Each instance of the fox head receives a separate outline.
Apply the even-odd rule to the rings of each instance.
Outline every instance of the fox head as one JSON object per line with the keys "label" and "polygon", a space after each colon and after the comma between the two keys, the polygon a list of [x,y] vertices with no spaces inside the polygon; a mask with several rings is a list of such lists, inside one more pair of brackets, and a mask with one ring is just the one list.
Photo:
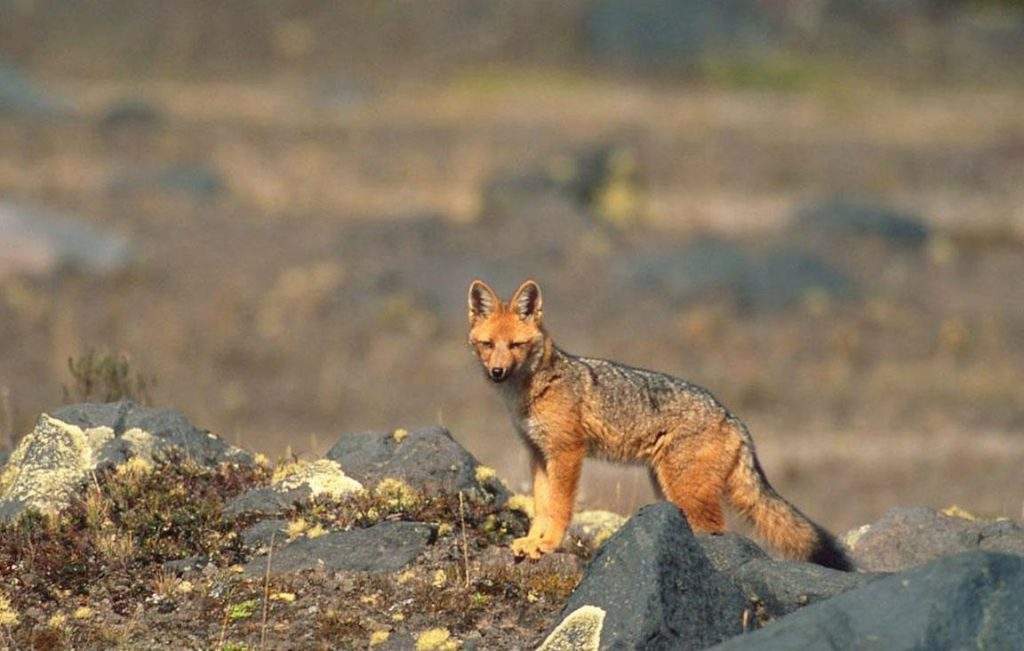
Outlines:
{"label": "fox head", "polygon": [[469,342],[482,364],[487,377],[496,383],[531,373],[543,356],[547,336],[542,324],[542,300],[540,288],[533,280],[526,280],[507,303],[502,302],[494,291],[484,282],[476,279],[470,286],[468,296]]}

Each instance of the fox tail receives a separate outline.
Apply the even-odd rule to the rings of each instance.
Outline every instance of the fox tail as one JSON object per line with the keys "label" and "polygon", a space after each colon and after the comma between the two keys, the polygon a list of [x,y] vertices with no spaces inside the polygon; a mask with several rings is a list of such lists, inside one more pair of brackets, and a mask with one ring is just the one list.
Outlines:
{"label": "fox tail", "polygon": [[838,570],[849,571],[854,569],[852,563],[833,535],[815,523],[777,493],[770,484],[756,456],[752,440],[744,425],[736,419],[730,419],[730,425],[736,429],[743,442],[740,449],[737,461],[727,480],[727,490],[732,505],[752,523],[756,531],[769,545],[790,558],[807,561]]}

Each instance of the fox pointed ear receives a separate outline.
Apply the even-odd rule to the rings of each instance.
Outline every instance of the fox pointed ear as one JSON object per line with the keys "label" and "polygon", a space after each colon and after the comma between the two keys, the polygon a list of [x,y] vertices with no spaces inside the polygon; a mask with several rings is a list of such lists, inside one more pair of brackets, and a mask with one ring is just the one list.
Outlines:
{"label": "fox pointed ear", "polygon": [[542,314],[542,298],[541,291],[537,283],[532,280],[527,280],[517,289],[510,302],[510,307],[521,319],[525,320],[532,319],[536,321],[540,321]]}
{"label": "fox pointed ear", "polygon": [[494,291],[487,284],[480,280],[474,280],[471,284],[469,289],[468,298],[469,319],[471,323],[480,318],[486,317],[496,311],[500,304],[500,300]]}

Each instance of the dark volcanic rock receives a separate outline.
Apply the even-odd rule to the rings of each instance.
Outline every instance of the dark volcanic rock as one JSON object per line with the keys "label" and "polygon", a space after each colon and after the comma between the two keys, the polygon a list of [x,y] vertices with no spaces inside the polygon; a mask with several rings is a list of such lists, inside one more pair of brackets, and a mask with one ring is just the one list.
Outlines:
{"label": "dark volcanic rock", "polygon": [[175,452],[201,465],[216,465],[223,462],[253,464],[253,455],[227,443],[208,431],[194,427],[181,412],[171,409],[142,407],[128,400],[115,403],[86,403],[66,406],[53,411],[53,417],[83,429],[107,427],[113,430],[115,436],[99,449],[95,456],[98,466],[122,463],[132,456],[152,457]]}
{"label": "dark volcanic rock", "polygon": [[753,633],[735,638],[715,648],[772,650],[809,649],[878,649],[882,650],[923,649],[1018,649],[1024,636],[1024,557],[984,552],[970,552],[937,560],[923,567],[881,579],[861,588],[802,609]]}
{"label": "dark volcanic rock", "polygon": [[297,502],[304,502],[310,498],[311,492],[308,488],[302,487],[289,491],[280,491],[270,487],[262,487],[247,491],[227,502],[223,509],[223,514],[230,518],[246,515],[275,516],[289,510]]}
{"label": "dark volcanic rock", "polygon": [[250,549],[265,553],[273,542],[275,548],[287,540],[288,521],[281,519],[271,519],[259,522],[243,530],[239,534],[244,545]]}
{"label": "dark volcanic rock", "polygon": [[[271,565],[271,574],[291,573],[316,568],[340,571],[382,572],[398,571],[410,563],[434,541],[436,532],[433,527],[427,524],[407,522],[384,522],[368,528],[333,532],[314,538],[303,537],[274,550]],[[244,570],[250,575],[262,575],[266,571],[267,557],[260,557],[251,561]]]}
{"label": "dark volcanic rock", "polygon": [[399,479],[416,489],[431,494],[453,494],[463,491],[471,498],[504,503],[508,496],[507,490],[495,476],[478,477],[479,462],[454,439],[448,431],[441,427],[430,427],[405,433],[369,432],[343,435],[325,456],[339,463],[346,474],[360,482],[367,488],[372,488],[384,478]]}
{"label": "dark volcanic rock", "polygon": [[883,576],[878,574],[862,574],[850,572],[843,572],[809,563],[772,559],[752,541],[738,534],[728,533],[723,535],[699,535],[698,539],[715,569],[726,574],[740,587],[749,600],[761,604],[764,614],[771,618],[782,617],[808,604],[823,600],[862,586]]}
{"label": "dark volcanic rock", "polygon": [[891,244],[906,247],[919,247],[927,241],[929,230],[920,218],[879,204],[843,198],[837,198],[803,208],[797,213],[792,228],[798,235],[836,237],[869,237],[881,239]]}
{"label": "dark volcanic rock", "polygon": [[738,588],[727,578],[714,569],[677,507],[667,502],[660,502],[642,508],[615,534],[604,544],[588,567],[584,577],[563,610],[563,617],[586,605],[596,606],[606,611],[600,642],[600,649],[619,648],[704,648],[740,633],[746,601]]}
{"label": "dark volcanic rock", "polygon": [[978,549],[1024,555],[1024,528],[1012,521],[986,521],[946,515],[924,507],[907,508],[892,508],[877,522],[847,533],[844,538],[852,559],[860,568],[873,571],[898,571],[924,563],[943,556]]}

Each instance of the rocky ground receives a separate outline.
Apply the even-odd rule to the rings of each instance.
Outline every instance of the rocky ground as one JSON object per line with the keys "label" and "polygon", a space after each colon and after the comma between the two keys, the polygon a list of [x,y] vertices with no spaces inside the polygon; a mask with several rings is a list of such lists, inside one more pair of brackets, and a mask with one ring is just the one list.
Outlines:
{"label": "rocky ground", "polygon": [[1024,634],[1024,528],[1010,520],[984,521],[960,510],[895,509],[878,522],[850,531],[843,539],[860,572],[848,573],[773,558],[739,534],[695,536],[677,509],[663,501],[643,508],[627,520],[598,512],[579,513],[562,550],[537,562],[515,562],[506,546],[528,526],[529,501],[509,492],[491,469],[481,465],[442,428],[344,434],[323,458],[312,461],[283,458],[274,465],[194,426],[180,412],[121,403],[69,405],[42,416],[0,471],[0,646],[15,648],[275,648],[488,649],[703,648],[725,642],[725,648],[916,648],[923,639],[930,648],[1008,648]]}

